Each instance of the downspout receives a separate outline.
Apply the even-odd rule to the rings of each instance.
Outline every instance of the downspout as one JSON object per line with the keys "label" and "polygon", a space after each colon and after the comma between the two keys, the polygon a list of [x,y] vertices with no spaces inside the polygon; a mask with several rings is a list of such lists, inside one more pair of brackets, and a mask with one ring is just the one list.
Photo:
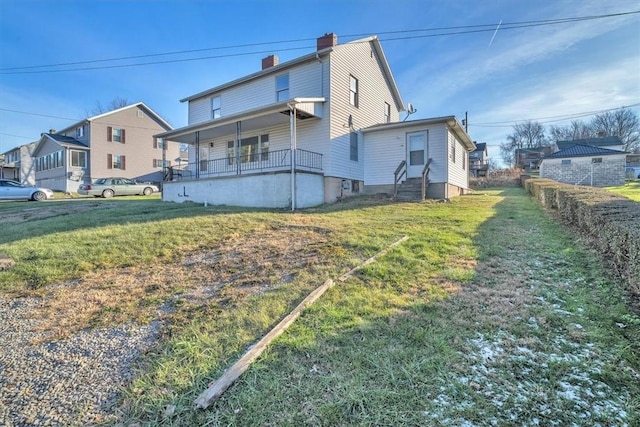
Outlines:
{"label": "downspout", "polygon": [[297,141],[296,140],[296,111],[295,104],[288,103],[287,105],[290,110],[290,127],[291,161],[291,211],[295,211],[296,207],[296,185],[295,172],[296,150]]}

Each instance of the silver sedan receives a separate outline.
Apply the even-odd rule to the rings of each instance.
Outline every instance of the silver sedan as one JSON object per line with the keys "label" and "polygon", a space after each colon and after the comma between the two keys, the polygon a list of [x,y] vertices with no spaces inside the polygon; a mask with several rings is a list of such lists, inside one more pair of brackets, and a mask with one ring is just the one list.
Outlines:
{"label": "silver sedan", "polygon": [[40,201],[54,198],[54,193],[51,189],[39,187],[27,186],[16,181],[4,179],[0,179],[0,199],[7,200],[27,200]]}
{"label": "silver sedan", "polygon": [[84,184],[79,187],[78,194],[87,195],[92,195],[96,197],[110,198],[115,196],[134,195],[142,195],[149,196],[155,192],[159,192],[159,188],[155,185],[148,183],[138,183],[132,179],[115,177],[101,178],[90,184]]}

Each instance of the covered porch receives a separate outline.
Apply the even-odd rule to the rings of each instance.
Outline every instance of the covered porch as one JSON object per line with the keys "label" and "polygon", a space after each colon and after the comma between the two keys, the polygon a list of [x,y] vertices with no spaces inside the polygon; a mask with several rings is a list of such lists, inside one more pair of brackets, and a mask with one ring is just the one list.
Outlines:
{"label": "covered porch", "polygon": [[178,202],[191,201],[204,203],[254,207],[267,207],[292,208],[313,206],[323,203],[324,197],[322,154],[297,147],[297,125],[299,121],[316,121],[321,119],[323,98],[295,98],[288,101],[277,103],[221,118],[217,118],[160,134],[156,137],[189,145],[189,163],[168,168],[163,181],[163,200]]}

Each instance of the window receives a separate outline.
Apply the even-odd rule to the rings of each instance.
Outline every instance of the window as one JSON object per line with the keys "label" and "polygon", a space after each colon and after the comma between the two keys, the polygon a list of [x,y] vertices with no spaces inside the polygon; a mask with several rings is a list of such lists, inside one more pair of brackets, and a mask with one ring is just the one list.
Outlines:
{"label": "window", "polygon": [[450,158],[453,163],[455,163],[456,155],[455,156],[456,143],[455,139],[452,138],[451,140],[450,147]]}
{"label": "window", "polygon": [[126,166],[125,165],[125,156],[121,155],[113,155],[109,154],[107,155],[108,159],[108,163],[107,168],[110,169],[118,169],[125,170]]}
{"label": "window", "polygon": [[125,143],[125,130],[120,128],[116,128],[108,127],[107,130],[107,140],[110,142],[114,142]]}
{"label": "window", "polygon": [[85,168],[86,166],[86,152],[83,151],[71,150],[71,166]]}
{"label": "window", "polygon": [[63,160],[64,153],[61,149],[61,151],[54,152],[40,157],[36,160],[36,167],[37,171],[43,171],[57,168],[65,166]]}
{"label": "window", "polygon": [[79,126],[81,127],[76,128],[76,138],[80,138],[84,137],[84,126]]}
{"label": "window", "polygon": [[153,166],[154,168],[165,167],[170,167],[171,165],[171,161],[169,160],[165,160],[164,163],[162,159],[153,159]]}
{"label": "window", "polygon": [[350,104],[356,107],[360,106],[359,105],[358,92],[358,80],[350,74]]}
{"label": "window", "polygon": [[602,163],[603,160],[602,157],[597,157],[599,158],[592,158],[592,163]]}
{"label": "window", "polygon": [[164,139],[162,138],[155,138],[154,136],[153,141],[153,145],[154,149],[164,149]]}
{"label": "window", "polygon": [[466,166],[466,155],[463,151],[462,162],[462,169],[465,170]]}
{"label": "window", "polygon": [[351,132],[350,135],[350,160],[353,161],[358,161],[358,137],[356,132]]}
{"label": "window", "polygon": [[212,119],[216,119],[221,117],[221,100],[220,96],[216,96],[211,99]]}
{"label": "window", "polygon": [[[240,162],[243,163],[261,161],[266,161],[269,157],[269,134],[263,134],[263,135],[245,138],[242,139],[240,143]],[[228,164],[231,165],[235,164],[235,154],[234,149],[235,141],[228,141]]]}
{"label": "window", "polygon": [[276,97],[277,101],[284,101],[289,99],[289,74],[285,74],[276,77]]}
{"label": "window", "polygon": [[564,159],[561,161],[561,165],[563,166],[567,166],[571,165],[571,159]]}
{"label": "window", "polygon": [[390,123],[391,118],[390,117],[390,113],[391,109],[390,104],[389,104],[385,102],[384,105],[384,123]]}

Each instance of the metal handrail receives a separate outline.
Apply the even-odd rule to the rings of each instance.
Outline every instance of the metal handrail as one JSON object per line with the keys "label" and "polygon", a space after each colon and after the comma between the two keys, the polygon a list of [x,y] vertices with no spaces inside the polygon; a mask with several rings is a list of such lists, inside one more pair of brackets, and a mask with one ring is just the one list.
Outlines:
{"label": "metal handrail", "polygon": [[[205,178],[219,176],[226,176],[240,174],[245,171],[252,172],[273,171],[287,169],[291,167],[291,149],[286,149],[238,156],[239,164],[236,161],[236,157],[228,157],[189,163],[183,168],[171,168],[173,172],[169,174],[175,180],[196,178],[199,177]],[[295,164],[296,168],[304,168],[314,170],[322,170],[322,154],[300,149],[296,149]]]}
{"label": "metal handrail", "polygon": [[429,158],[426,163],[424,167],[421,175],[422,177],[421,187],[422,191],[422,200],[424,201],[426,198],[426,188],[428,184],[428,177],[430,170],[430,165],[432,161],[432,158]]}
{"label": "metal handrail", "polygon": [[397,184],[402,178],[406,173],[406,162],[407,161],[403,160],[396,169],[394,173],[394,198],[397,197]]}

